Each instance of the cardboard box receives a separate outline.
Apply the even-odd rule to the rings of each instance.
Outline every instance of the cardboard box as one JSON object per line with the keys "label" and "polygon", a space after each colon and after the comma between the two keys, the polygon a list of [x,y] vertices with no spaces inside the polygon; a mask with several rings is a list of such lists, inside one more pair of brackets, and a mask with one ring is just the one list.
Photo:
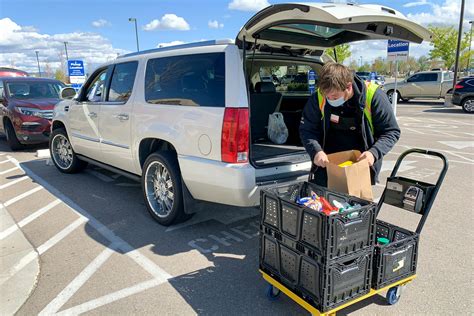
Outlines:
{"label": "cardboard box", "polygon": [[[366,159],[363,159],[357,163],[357,159],[362,154],[356,150],[347,151],[330,154],[328,156],[329,163],[327,167],[328,183],[328,188],[335,191],[348,194],[354,196],[367,200],[373,201],[373,195],[371,183],[370,170],[369,165]],[[354,163],[350,166],[344,167],[339,167],[338,165],[347,161],[351,161]]]}

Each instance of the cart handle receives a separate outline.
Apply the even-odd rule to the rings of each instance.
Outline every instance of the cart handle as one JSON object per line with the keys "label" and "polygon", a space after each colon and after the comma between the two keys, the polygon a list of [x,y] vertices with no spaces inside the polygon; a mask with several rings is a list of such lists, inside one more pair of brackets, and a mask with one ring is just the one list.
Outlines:
{"label": "cart handle", "polygon": [[[401,154],[398,158],[390,177],[395,177],[402,162],[404,158],[410,154],[420,154],[438,157],[443,161],[443,167],[439,175],[435,185],[434,189],[427,202],[421,219],[416,230],[416,233],[420,234],[436,197],[447,172],[449,165],[447,158],[442,154],[438,152],[422,149],[414,148],[406,151]],[[385,194],[385,189],[383,195],[380,200],[377,209],[377,215],[383,203]]]}

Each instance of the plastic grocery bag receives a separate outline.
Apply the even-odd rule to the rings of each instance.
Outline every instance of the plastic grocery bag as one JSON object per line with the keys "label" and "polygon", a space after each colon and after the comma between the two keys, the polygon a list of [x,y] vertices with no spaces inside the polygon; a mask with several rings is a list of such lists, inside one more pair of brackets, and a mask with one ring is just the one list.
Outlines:
{"label": "plastic grocery bag", "polygon": [[283,144],[287,141],[288,135],[288,130],[284,121],[284,119],[282,113],[278,112],[274,112],[274,113],[269,115],[268,124],[268,137],[273,143],[278,144]]}

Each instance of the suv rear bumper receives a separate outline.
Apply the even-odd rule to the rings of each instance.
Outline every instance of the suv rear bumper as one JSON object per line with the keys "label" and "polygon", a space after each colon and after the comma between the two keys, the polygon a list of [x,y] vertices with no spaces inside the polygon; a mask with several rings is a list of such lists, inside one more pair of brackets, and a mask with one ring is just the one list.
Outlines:
{"label": "suv rear bumper", "polygon": [[247,207],[248,206],[256,206],[259,202],[259,189],[256,184],[255,179],[255,169],[249,164],[230,164],[212,160],[186,156],[178,156],[179,165],[183,179],[194,199],[213,202],[230,205]]}

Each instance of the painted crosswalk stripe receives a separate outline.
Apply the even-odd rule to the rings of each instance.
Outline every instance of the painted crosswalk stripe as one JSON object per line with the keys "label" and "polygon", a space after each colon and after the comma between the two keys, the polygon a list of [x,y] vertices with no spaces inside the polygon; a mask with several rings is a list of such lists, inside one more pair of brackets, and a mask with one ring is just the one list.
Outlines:
{"label": "painted crosswalk stripe", "polygon": [[0,186],[0,190],[1,190],[16,184],[29,178],[28,176],[23,176],[21,177],[16,179]]}
{"label": "painted crosswalk stripe", "polygon": [[8,169],[4,171],[2,171],[1,170],[0,175],[3,175],[15,170],[19,169],[19,167],[15,167]]}
{"label": "painted crosswalk stripe", "polygon": [[7,237],[14,232],[19,228],[23,227],[33,221],[53,208],[61,203],[62,202],[58,199],[38,210],[22,220],[17,224],[13,225],[0,233],[0,240],[2,240]]}
{"label": "painted crosswalk stripe", "polygon": [[15,203],[23,199],[24,198],[29,196],[37,192],[44,188],[40,186],[38,186],[34,188],[13,198],[5,202],[4,205],[6,207]]}

